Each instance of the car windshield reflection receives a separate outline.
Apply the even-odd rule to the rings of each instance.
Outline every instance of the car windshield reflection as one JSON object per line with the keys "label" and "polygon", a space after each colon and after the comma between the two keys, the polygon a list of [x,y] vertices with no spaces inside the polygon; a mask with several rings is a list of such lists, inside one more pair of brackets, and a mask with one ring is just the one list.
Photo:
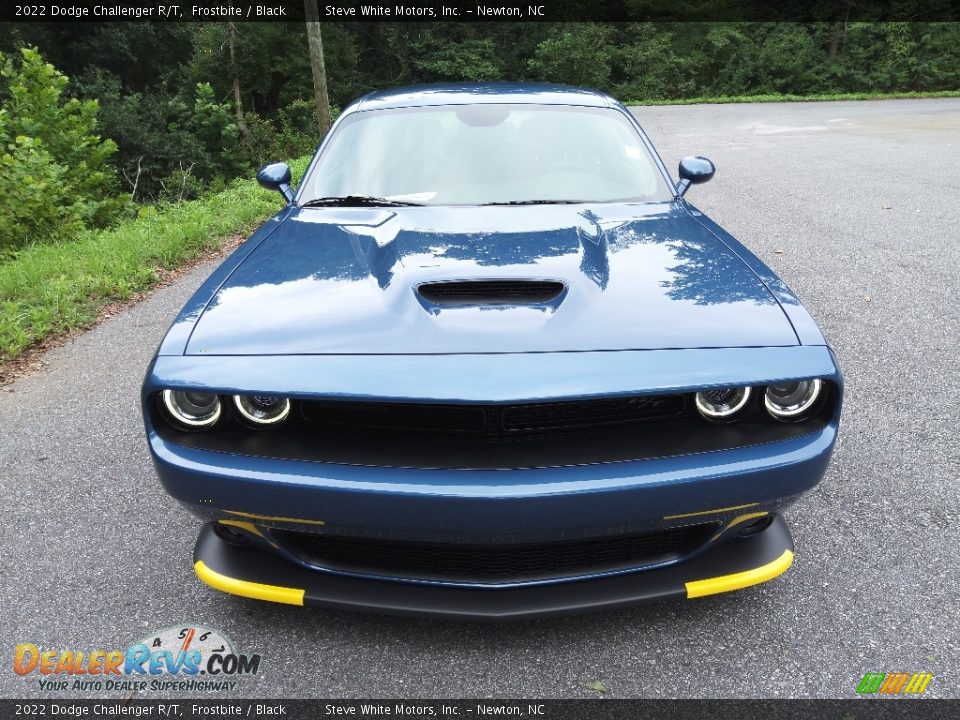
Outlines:
{"label": "car windshield reflection", "polygon": [[354,113],[337,127],[300,192],[307,204],[334,204],[337,199],[363,198],[366,204],[493,205],[648,202],[669,200],[672,194],[659,168],[631,121],[622,113],[610,108],[524,104],[482,104],[478,105],[388,109]]}

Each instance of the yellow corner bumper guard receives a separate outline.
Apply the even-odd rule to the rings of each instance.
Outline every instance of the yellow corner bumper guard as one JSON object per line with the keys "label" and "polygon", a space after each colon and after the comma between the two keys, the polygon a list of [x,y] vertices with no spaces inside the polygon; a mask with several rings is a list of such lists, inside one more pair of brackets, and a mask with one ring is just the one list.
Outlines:
{"label": "yellow corner bumper guard", "polygon": [[[778,558],[757,568],[727,575],[687,582],[685,585],[688,599],[733,591],[768,581],[784,573],[793,564],[794,554],[789,550],[785,550]],[[211,587],[230,594],[266,601],[303,606],[305,590],[294,588],[258,583],[229,577],[209,568],[203,561],[196,561],[195,566],[195,573],[200,580]]]}
{"label": "yellow corner bumper guard", "polygon": [[261,600],[294,605],[303,606],[305,590],[252,582],[229,577],[209,568],[203,561],[197,561],[194,566],[197,577],[206,584],[220,591],[240,596]]}
{"label": "yellow corner bumper guard", "polygon": [[784,573],[793,564],[794,554],[789,550],[785,550],[777,559],[754,569],[722,576],[693,581],[685,583],[688,599],[736,590],[768,581]]}

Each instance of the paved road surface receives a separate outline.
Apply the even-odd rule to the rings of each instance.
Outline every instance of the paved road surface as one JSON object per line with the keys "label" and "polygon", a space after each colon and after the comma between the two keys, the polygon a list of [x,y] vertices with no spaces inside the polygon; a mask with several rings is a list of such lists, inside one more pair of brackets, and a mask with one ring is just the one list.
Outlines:
{"label": "paved road surface", "polygon": [[207,266],[48,356],[48,367],[0,392],[0,487],[4,500],[0,562],[0,696],[38,695],[37,683],[11,673],[12,646],[19,641],[61,648],[121,648],[154,630],[191,621],[223,630],[244,652],[263,654],[262,674],[238,685],[238,694],[253,696],[538,696],[589,697],[582,683],[601,679],[612,696],[849,696],[865,671],[932,671],[931,695],[960,697],[960,582],[958,578],[960,442],[958,291],[960,287],[960,99],[845,103],[637,108],[638,116],[672,170],[683,154],[707,154],[720,168],[714,182],[692,189],[688,197],[751,247],[793,286],[834,343],[848,383],[842,438],[826,480],[788,514],[798,547],[796,566],[777,582],[727,596],[585,616],[489,627],[308,610],[252,602],[219,594],[194,580],[189,562],[198,522],[170,501],[155,482],[142,434],[137,395],[144,368],[169,319],[211,268]]}

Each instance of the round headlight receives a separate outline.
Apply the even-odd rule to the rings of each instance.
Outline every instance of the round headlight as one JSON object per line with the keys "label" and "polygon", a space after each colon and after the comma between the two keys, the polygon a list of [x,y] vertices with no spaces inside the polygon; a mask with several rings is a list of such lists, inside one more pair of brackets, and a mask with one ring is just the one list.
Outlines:
{"label": "round headlight", "polygon": [[235,395],[233,399],[234,405],[242,419],[255,426],[271,426],[282,422],[289,416],[291,405],[289,399],[275,396],[257,395]]}
{"label": "round headlight", "polygon": [[817,402],[821,395],[823,383],[820,379],[805,380],[780,383],[768,386],[765,393],[764,404],[769,413],[776,419],[783,421],[795,421],[803,419],[815,409]]}
{"label": "round headlight", "polygon": [[746,406],[751,394],[751,387],[728,387],[698,392],[695,397],[696,406],[701,415],[707,419],[716,422],[727,422],[733,420],[738,413]]}
{"label": "round headlight", "polygon": [[198,391],[182,391],[166,389],[162,393],[162,402],[168,413],[175,422],[189,429],[198,429],[210,427],[216,423],[220,416],[221,410],[221,404],[218,396],[214,393]]}

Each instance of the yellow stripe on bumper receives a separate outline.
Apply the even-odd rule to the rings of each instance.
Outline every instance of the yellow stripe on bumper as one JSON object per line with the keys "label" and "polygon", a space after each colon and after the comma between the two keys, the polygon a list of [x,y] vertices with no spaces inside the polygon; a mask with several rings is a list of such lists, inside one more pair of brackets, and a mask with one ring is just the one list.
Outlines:
{"label": "yellow stripe on bumper", "polygon": [[790,550],[785,550],[781,556],[774,560],[757,568],[737,573],[694,581],[685,583],[688,598],[693,598],[731,591],[766,582],[784,573],[792,564],[794,556]]}
{"label": "yellow stripe on bumper", "polygon": [[303,606],[305,590],[252,582],[229,577],[212,570],[202,561],[196,561],[195,566],[195,572],[198,578],[209,586],[221,591],[239,596],[268,601]]}
{"label": "yellow stripe on bumper", "polygon": [[325,525],[325,521],[281,516],[265,515],[238,511],[226,510],[226,513],[240,517],[254,520],[258,520],[278,522],[284,522],[300,524],[321,525]]}
{"label": "yellow stripe on bumper", "polygon": [[760,503],[755,502],[740,505],[686,513],[664,516],[663,520],[670,520],[687,518],[708,515],[725,513],[757,506]]}

